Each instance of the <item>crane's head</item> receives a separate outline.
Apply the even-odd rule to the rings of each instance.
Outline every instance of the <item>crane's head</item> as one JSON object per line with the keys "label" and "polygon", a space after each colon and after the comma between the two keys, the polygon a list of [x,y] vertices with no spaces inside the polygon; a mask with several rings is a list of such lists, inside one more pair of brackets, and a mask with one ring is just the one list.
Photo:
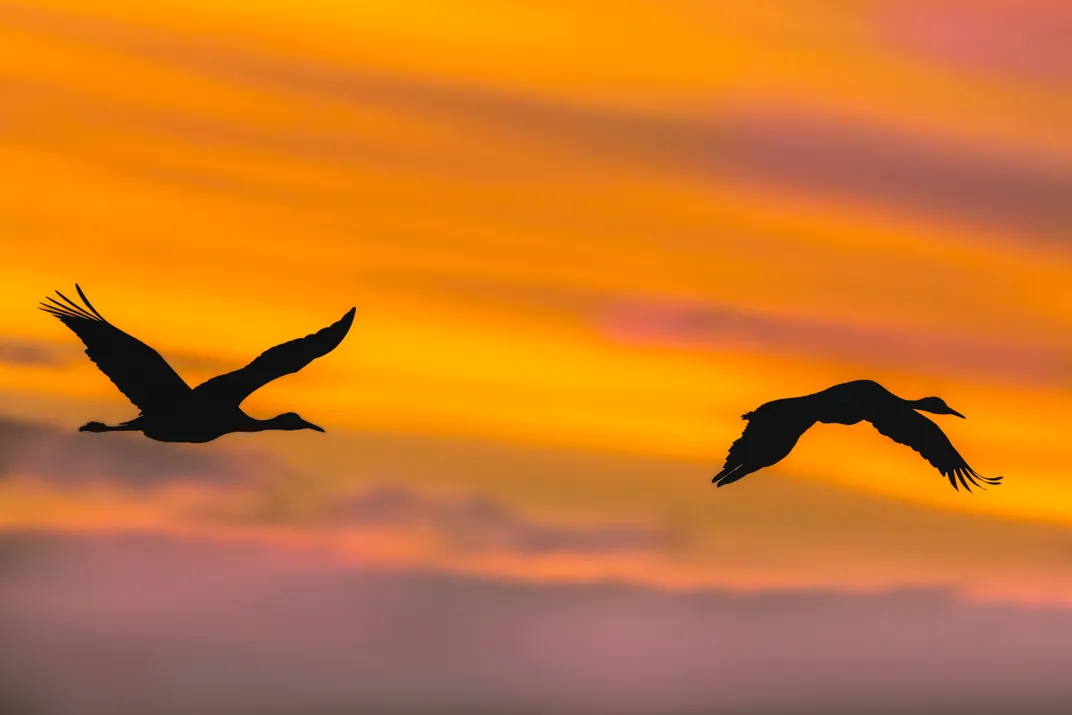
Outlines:
{"label": "crane's head", "polygon": [[964,418],[964,415],[954,410],[945,403],[940,397],[924,397],[914,403],[914,408],[934,414],[946,414]]}
{"label": "crane's head", "polygon": [[271,429],[290,431],[305,429],[311,429],[320,432],[325,432],[324,429],[303,419],[296,413],[292,412],[288,412],[279,415],[269,420]]}

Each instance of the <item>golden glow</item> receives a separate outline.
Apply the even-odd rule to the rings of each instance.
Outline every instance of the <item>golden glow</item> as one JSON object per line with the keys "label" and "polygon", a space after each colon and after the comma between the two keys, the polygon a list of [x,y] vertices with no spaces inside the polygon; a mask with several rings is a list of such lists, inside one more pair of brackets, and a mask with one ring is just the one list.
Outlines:
{"label": "golden glow", "polygon": [[[868,375],[908,398],[939,393],[969,420],[938,419],[978,471],[1006,476],[1006,485],[981,495],[956,494],[914,454],[861,427],[815,429],[776,471],[795,480],[959,517],[1072,526],[1067,416],[1072,410],[1072,302],[1067,203],[1042,229],[1028,204],[1002,203],[1024,175],[1070,176],[1072,98],[1051,85],[927,56],[882,40],[881,3],[700,3],[572,2],[451,3],[56,0],[35,4],[0,3],[0,243],[0,334],[53,347],[71,360],[59,366],[0,362],[0,387],[26,401],[11,413],[47,413],[67,430],[104,409],[134,413],[63,326],[32,308],[45,294],[80,283],[103,315],[171,358],[212,361],[183,371],[192,383],[241,365],[269,346],[311,332],[358,306],[352,333],[332,355],[258,393],[245,406],[257,416],[292,408],[333,431],[453,439],[472,446],[433,487],[494,496],[523,514],[567,512],[658,519],[692,501],[684,524],[698,543],[687,565],[650,557],[454,558],[449,568],[525,578],[624,577],[666,584],[734,584],[863,586],[912,583],[918,546],[886,549],[874,562],[836,546],[866,526],[832,512],[829,539],[771,540],[813,570],[785,559],[726,567],[704,509],[756,487],[765,474],[716,493],[707,483],[743,426],[738,415],[765,401]],[[756,149],[734,165],[715,128],[722,119],[769,118],[787,134],[808,129],[802,118],[869,131],[855,187],[779,174]],[[77,491],[20,483],[0,489],[4,527],[199,528],[184,498]],[[668,459],[690,467],[674,476],[570,473],[570,485],[521,463],[488,478],[469,469],[495,443],[561,455],[600,453],[622,460]],[[1001,156],[1007,181],[968,205],[948,185],[908,185],[879,159],[891,135],[907,137],[922,178],[952,182]],[[741,328],[633,339],[613,332],[638,306],[685,314],[699,306]],[[286,486],[280,499],[329,498],[378,479],[341,443],[325,453],[353,470]],[[440,557],[417,536],[362,534],[345,541],[363,553],[430,563]],[[979,550],[959,572],[957,552],[943,551],[923,572],[963,577],[979,594],[1000,586]],[[1024,598],[1064,588],[1039,576],[1060,560],[1055,550],[1006,588]],[[810,504],[781,500],[754,527],[758,533]],[[318,451],[314,436],[288,437],[279,452]],[[419,488],[425,455],[416,450],[405,460]],[[899,341],[913,346],[914,362],[890,354]],[[833,141],[813,162],[834,161],[842,147]]]}

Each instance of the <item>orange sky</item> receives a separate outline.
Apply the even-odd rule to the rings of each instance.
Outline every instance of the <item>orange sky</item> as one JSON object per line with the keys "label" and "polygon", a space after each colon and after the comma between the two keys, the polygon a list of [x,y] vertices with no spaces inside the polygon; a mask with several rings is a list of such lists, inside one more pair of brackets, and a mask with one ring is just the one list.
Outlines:
{"label": "orange sky", "polygon": [[[213,455],[251,449],[283,460],[243,489],[181,479],[145,491],[100,475],[82,482],[49,480],[29,462],[0,485],[0,526],[106,530],[131,528],[307,543],[352,556],[528,579],[625,578],[646,584],[858,588],[940,583],[1003,598],[1065,601],[1072,590],[1072,508],[1066,416],[1072,409],[1072,200],[1072,99],[1068,47],[1046,33],[1061,7],[1041,2],[981,4],[973,32],[946,38],[940,3],[749,3],[747,8],[703,3],[573,2],[417,2],[50,2],[0,3],[0,233],[0,388],[7,417],[73,429],[89,419],[122,419],[134,410],[81,353],[70,331],[33,308],[45,294],[79,282],[104,316],[157,348],[193,383],[239,365],[274,344],[327,325],[354,304],[358,315],[347,341],[327,358],[261,391],[245,405],[257,416],[295,408],[331,434],[231,436],[203,449]],[[785,463],[716,493],[708,482],[743,426],[738,415],[772,398],[807,393],[865,375],[908,398],[938,394],[969,418],[940,423],[977,471],[1007,478],[1001,488],[973,496],[955,492],[918,456],[864,428],[815,428]],[[387,483],[441,499],[491,499],[528,523],[631,524],[669,531],[674,548],[638,553],[472,554],[413,524],[328,529],[320,519],[333,505]],[[1012,45],[993,39],[994,27],[1010,27],[1033,41]],[[127,434],[97,440],[126,445]]]}

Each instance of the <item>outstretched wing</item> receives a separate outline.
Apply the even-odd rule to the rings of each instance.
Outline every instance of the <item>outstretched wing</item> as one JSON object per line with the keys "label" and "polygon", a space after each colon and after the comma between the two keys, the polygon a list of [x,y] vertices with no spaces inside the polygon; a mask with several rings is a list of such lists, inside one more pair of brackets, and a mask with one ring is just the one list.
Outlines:
{"label": "outstretched wing", "polygon": [[765,404],[760,408],[743,416],[749,422],[740,437],[731,444],[723,469],[711,480],[719,487],[732,483],[755,471],[772,465],[787,457],[799,439],[815,422],[814,418],[793,398]]}
{"label": "outstretched wing", "polygon": [[907,409],[892,415],[869,420],[880,433],[900,443],[910,447],[917,452],[947,478],[954,489],[958,489],[957,480],[970,492],[969,482],[984,489],[982,483],[994,486],[1000,484],[1002,477],[983,477],[973,470],[953,446],[948,438],[935,422],[913,410]]}
{"label": "outstretched wing", "polygon": [[172,404],[190,393],[190,388],[158,352],[144,343],[112,325],[99,314],[76,283],[76,289],[86,307],[80,306],[56,290],[64,304],[48,296],[48,303],[41,303],[41,309],[56,317],[75,333],[86,346],[86,354],[129,400],[143,412],[167,409]]}
{"label": "outstretched wing", "polygon": [[278,345],[267,350],[245,367],[210,379],[195,388],[196,395],[210,400],[239,404],[255,391],[269,382],[285,375],[295,373],[317,358],[325,355],[337,347],[348,333],[357,308],[351,308],[339,321],[313,334]]}

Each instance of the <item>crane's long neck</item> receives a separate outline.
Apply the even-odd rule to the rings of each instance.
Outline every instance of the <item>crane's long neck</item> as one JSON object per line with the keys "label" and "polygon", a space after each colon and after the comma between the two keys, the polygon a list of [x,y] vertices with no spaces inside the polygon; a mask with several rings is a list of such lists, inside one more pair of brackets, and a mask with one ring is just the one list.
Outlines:
{"label": "crane's long neck", "polygon": [[234,431],[241,432],[257,432],[278,429],[282,429],[277,424],[278,417],[269,418],[264,420],[255,418],[248,415],[243,412],[242,417]]}

